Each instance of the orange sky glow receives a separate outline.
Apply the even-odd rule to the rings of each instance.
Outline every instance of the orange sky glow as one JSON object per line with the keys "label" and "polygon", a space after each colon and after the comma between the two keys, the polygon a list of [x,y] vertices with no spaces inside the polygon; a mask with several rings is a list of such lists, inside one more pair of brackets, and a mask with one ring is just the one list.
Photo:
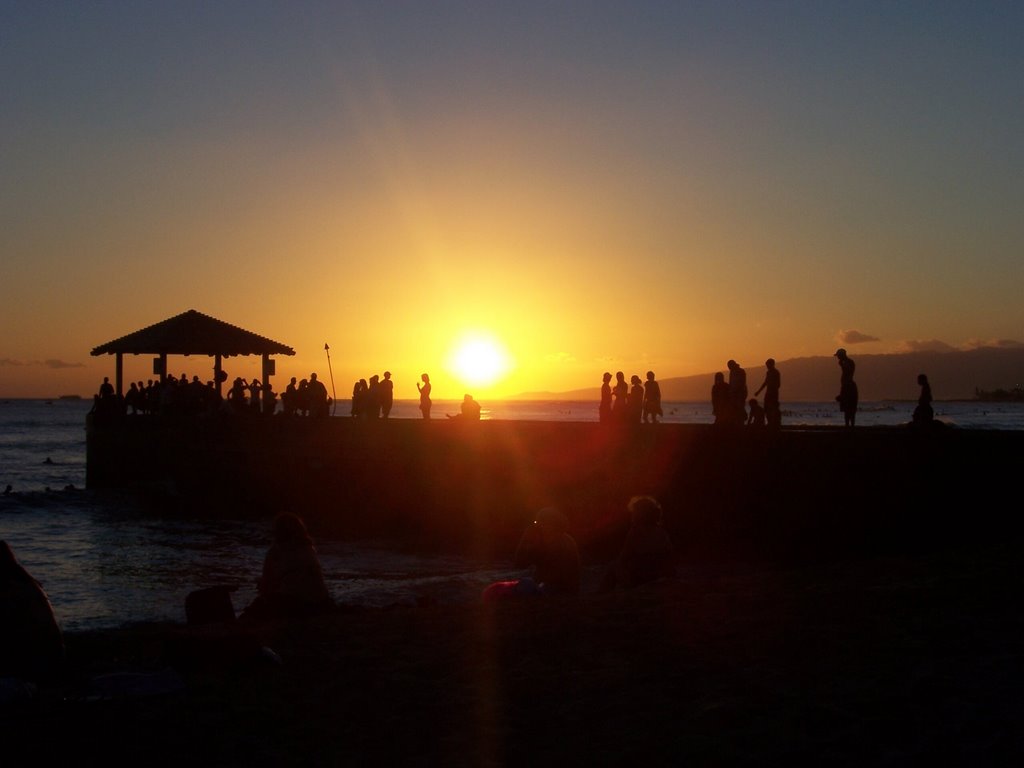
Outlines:
{"label": "orange sky glow", "polygon": [[[755,367],[765,359],[830,354],[842,343],[868,353],[1024,339],[1023,236],[1024,91],[1023,10],[1011,5],[983,14],[957,4],[866,3],[852,16],[829,5],[795,4],[780,16],[762,4],[642,3],[637,6],[478,6],[304,5],[301,12],[223,4],[180,13],[172,7],[130,7],[123,13],[85,5],[66,19],[50,6],[3,10],[0,62],[10,87],[0,125],[0,257],[0,397],[91,395],[114,368],[112,357],[91,358],[91,348],[192,308],[293,347],[297,355],[277,359],[276,389],[315,371],[327,381],[327,342],[338,398],[348,398],[354,381],[391,370],[397,398],[415,399],[420,373],[430,372],[437,399],[490,398],[599,386],[603,370],[671,377],[722,371],[730,358]],[[462,337],[487,334],[500,346],[502,371],[473,380],[467,365],[452,363]],[[211,378],[212,359],[171,358],[173,372]],[[228,359],[228,376],[259,377],[258,357]],[[150,358],[128,358],[125,380],[152,378]]]}

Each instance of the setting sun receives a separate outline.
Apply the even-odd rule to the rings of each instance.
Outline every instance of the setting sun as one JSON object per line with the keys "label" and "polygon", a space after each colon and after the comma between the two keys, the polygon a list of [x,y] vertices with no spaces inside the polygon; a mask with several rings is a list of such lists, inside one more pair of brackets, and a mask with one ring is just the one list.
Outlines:
{"label": "setting sun", "polygon": [[475,334],[461,338],[453,347],[448,362],[448,369],[465,384],[473,386],[489,386],[499,381],[511,369],[511,360],[503,344],[492,336],[481,334]]}

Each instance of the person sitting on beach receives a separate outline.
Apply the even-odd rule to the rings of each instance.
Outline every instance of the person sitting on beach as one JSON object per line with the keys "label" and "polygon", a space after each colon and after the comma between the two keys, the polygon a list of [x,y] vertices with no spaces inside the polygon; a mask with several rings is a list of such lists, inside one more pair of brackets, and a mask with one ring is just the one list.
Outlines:
{"label": "person sitting on beach", "polygon": [[766,414],[765,410],[758,402],[756,398],[752,398],[748,401],[749,409],[749,414],[747,418],[746,425],[754,427],[762,427],[766,426]]}
{"label": "person sitting on beach", "polygon": [[13,677],[34,681],[49,679],[61,672],[65,657],[64,641],[48,598],[42,587],[17,560],[7,542],[0,540],[0,677]]}
{"label": "person sitting on beach", "polygon": [[545,595],[578,595],[580,591],[581,567],[579,552],[576,542],[568,532],[568,521],[560,511],[553,507],[547,507],[538,512],[534,521],[525,531],[518,545],[514,560],[516,568],[533,568],[532,575],[518,580],[497,582],[487,587],[483,594],[484,602],[491,602],[512,598]]}
{"label": "person sitting on beach", "polygon": [[452,419],[473,420],[479,421],[481,417],[481,407],[479,403],[475,401],[470,394],[466,394],[460,408],[460,413],[455,415],[447,414],[448,418]]}
{"label": "person sitting on beach", "polygon": [[298,618],[319,614],[332,609],[333,603],[325,582],[318,556],[302,519],[292,513],[282,513],[275,518],[273,525],[273,542],[265,558],[261,576],[257,583],[258,596],[242,613],[240,620],[253,621]]}
{"label": "person sitting on beach", "polygon": [[599,592],[607,592],[617,587],[632,588],[662,578],[669,578],[675,575],[675,552],[670,538],[662,523],[662,507],[656,499],[650,496],[635,496],[630,501],[627,508],[630,514],[631,526],[619,555],[608,570],[599,588]]}

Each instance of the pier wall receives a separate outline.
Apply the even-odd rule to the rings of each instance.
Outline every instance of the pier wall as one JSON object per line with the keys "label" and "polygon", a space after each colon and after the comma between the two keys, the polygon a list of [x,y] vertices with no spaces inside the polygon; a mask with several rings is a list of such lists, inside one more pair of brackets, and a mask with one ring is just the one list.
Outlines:
{"label": "pier wall", "polygon": [[660,424],[613,430],[597,423],[501,421],[482,422],[284,418],[164,419],[129,417],[105,421],[89,417],[87,482],[90,488],[128,489],[144,495],[161,515],[267,516],[286,509],[304,516],[314,529],[340,536],[398,540],[416,547],[491,555],[508,554],[537,509],[554,504],[562,508],[585,552],[597,558],[611,555],[627,529],[626,504],[634,494],[653,494],[664,504],[667,525],[683,554],[694,557],[807,558],[872,553],[1019,536],[1017,481],[1024,466],[1024,433],[943,429],[920,431],[907,428],[725,430],[705,425]]}

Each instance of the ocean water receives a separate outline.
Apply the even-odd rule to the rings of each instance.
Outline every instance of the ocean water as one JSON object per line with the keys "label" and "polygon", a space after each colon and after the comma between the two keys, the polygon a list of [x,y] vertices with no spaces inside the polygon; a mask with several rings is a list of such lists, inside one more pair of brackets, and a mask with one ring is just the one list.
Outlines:
{"label": "ocean water", "polygon": [[[65,631],[96,629],[136,622],[184,621],[184,599],[191,590],[214,585],[232,586],[235,609],[240,610],[255,597],[255,585],[270,538],[267,524],[238,520],[166,520],[143,515],[129,495],[85,491],[85,416],[91,405],[88,401],[0,400],[0,488],[12,487],[0,496],[0,537],[9,543],[19,560],[45,588]],[[494,580],[515,577],[519,572],[504,564],[478,562],[463,557],[425,556],[394,552],[386,543],[356,545],[349,542],[322,540],[316,541],[330,591],[340,603],[370,606],[412,604],[423,597],[443,602],[475,601],[484,587]],[[962,403],[936,403],[936,417],[959,428],[1024,430],[1024,404]],[[483,419],[597,421],[595,402],[544,402],[484,403]],[[784,425],[842,425],[834,403],[799,403],[783,405]],[[858,425],[897,425],[908,422],[914,403],[865,403],[858,415]],[[712,423],[710,405],[703,403],[665,403],[665,422]],[[419,418],[416,401],[399,401],[391,418]],[[435,402],[434,415],[456,414],[458,402]],[[338,403],[338,417],[348,413],[348,402]],[[584,577],[595,581],[599,573],[587,573]]]}

